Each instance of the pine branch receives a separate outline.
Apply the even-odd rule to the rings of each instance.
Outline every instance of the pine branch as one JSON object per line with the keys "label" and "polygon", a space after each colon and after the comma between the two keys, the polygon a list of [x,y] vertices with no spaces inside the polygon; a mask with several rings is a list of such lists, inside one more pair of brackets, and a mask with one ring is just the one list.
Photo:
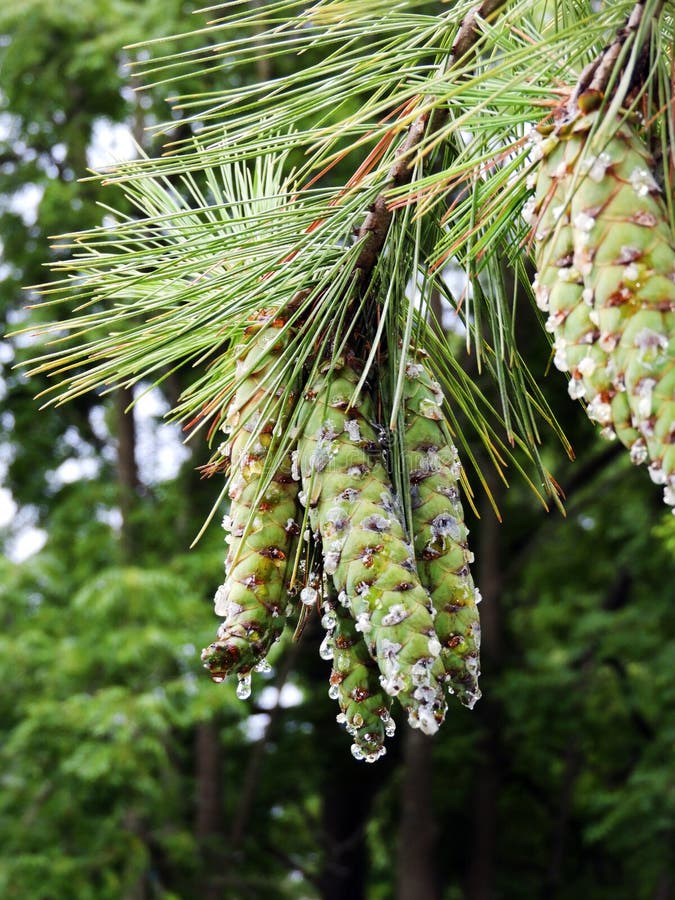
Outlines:
{"label": "pine branch", "polygon": [[[367,283],[384,246],[392,218],[392,212],[387,202],[386,193],[389,188],[402,186],[410,182],[414,174],[413,152],[420,144],[430,128],[434,130],[442,127],[447,117],[447,109],[436,108],[432,113],[428,110],[420,114],[410,127],[406,137],[397,152],[397,159],[390,168],[385,185],[373,204],[358,233],[359,238],[368,237],[354,266],[359,270],[359,279],[362,285]],[[466,15],[459,28],[449,56],[441,68],[444,73],[460,63],[466,64],[468,58],[473,52],[481,34],[478,25],[479,19],[486,19],[504,5],[505,0],[485,0]]]}

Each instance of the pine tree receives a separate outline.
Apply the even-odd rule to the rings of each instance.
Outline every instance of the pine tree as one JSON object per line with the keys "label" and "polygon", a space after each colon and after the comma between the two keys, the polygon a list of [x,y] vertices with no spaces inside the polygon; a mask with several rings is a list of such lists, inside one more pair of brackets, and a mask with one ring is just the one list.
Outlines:
{"label": "pine tree", "polygon": [[[36,360],[33,370],[58,376],[47,402],[62,402],[91,389],[162,380],[176,366],[196,373],[173,413],[211,441],[231,409],[250,423],[228,437],[233,478],[220,489],[213,512],[230,491],[234,532],[226,565],[223,639],[205,654],[211,674],[248,673],[279,634],[289,578],[311,604],[326,576],[342,600],[326,611],[333,643],[349,649],[332,678],[359,755],[379,756],[387,723],[364,647],[380,671],[380,686],[403,703],[412,724],[432,733],[445,716],[445,684],[470,706],[477,696],[479,622],[458,486],[478,481],[491,497],[480,459],[488,459],[505,482],[507,469],[522,473],[544,506],[562,503],[539,449],[550,433],[569,448],[518,344],[512,281],[529,289],[531,256],[538,270],[532,293],[554,338],[555,364],[571,375],[569,392],[587,403],[588,415],[625,444],[673,500],[673,303],[672,80],[674,21],[672,6],[657,0],[611,4],[489,0],[449,4],[432,13],[423,1],[384,2],[276,0],[257,9],[235,2],[200,32],[209,52],[189,50],[141,63],[137,77],[170,84],[177,114],[193,132],[162,157],[121,164],[101,177],[121,190],[137,213],[63,242],[72,255],[55,265],[64,277],[45,290],[45,301],[76,306],[65,340],[61,321],[39,328],[60,342]],[[298,519],[287,461],[297,455],[309,549],[324,571],[280,560],[293,553],[285,522]],[[234,83],[241,69],[264,58],[273,64],[290,51],[307,59],[306,68],[246,87]],[[431,309],[438,294],[466,334],[466,368],[454,354]],[[198,95],[180,87],[187,75],[227,64],[235,86]],[[448,288],[447,266],[466,276],[456,296]],[[255,364],[239,350],[243,334]],[[256,330],[267,317],[281,325]],[[211,471],[223,471],[217,453]]]}

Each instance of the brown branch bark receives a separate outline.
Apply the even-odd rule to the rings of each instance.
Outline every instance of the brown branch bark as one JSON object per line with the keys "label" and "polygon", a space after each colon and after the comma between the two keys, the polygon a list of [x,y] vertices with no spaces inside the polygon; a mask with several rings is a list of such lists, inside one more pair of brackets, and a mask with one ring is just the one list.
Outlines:
{"label": "brown branch bark", "polygon": [[[391,188],[409,183],[413,177],[414,165],[414,152],[430,129],[437,130],[444,122],[448,113],[440,108],[432,112],[427,110],[420,114],[409,127],[407,134],[397,151],[397,157],[390,169],[385,185],[371,207],[358,233],[359,239],[367,238],[355,264],[361,286],[366,287],[385,242],[392,219],[392,213],[388,206],[386,194]],[[462,62],[467,62],[474,50],[480,35],[479,20],[488,18],[499,10],[506,0],[484,0],[467,14],[460,25],[450,53],[442,68],[445,72]]]}
{"label": "brown branch bark", "polygon": [[[580,95],[589,91],[603,95],[615,72],[616,67],[619,63],[622,51],[626,42],[638,32],[645,14],[645,3],[640,0],[633,9],[624,27],[620,29],[615,38],[583,71],[570,102],[570,112],[575,113]],[[651,29],[650,27],[636,62],[629,91],[639,86],[643,78],[647,61]],[[657,19],[663,7],[663,1],[655,5],[652,15],[652,20]]]}

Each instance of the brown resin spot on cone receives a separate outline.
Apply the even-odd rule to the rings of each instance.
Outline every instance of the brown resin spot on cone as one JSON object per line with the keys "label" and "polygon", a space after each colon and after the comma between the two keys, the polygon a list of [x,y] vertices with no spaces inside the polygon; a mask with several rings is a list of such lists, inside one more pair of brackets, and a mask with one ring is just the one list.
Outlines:
{"label": "brown resin spot on cone", "polygon": [[383,544],[376,547],[366,547],[362,552],[359,558],[361,559],[362,563],[365,568],[370,568],[373,566],[374,560],[378,552],[380,552],[383,548]]}
{"label": "brown resin spot on cone", "polygon": [[286,560],[286,554],[280,548],[272,546],[259,551],[258,552],[260,555],[273,560]]}
{"label": "brown resin spot on cone", "polygon": [[350,697],[355,701],[360,703],[364,701],[370,696],[370,692],[364,688],[357,687],[352,690]]}
{"label": "brown resin spot on cone", "polygon": [[348,649],[356,643],[354,639],[349,637],[345,635],[339,634],[334,638],[335,646],[340,649]]}

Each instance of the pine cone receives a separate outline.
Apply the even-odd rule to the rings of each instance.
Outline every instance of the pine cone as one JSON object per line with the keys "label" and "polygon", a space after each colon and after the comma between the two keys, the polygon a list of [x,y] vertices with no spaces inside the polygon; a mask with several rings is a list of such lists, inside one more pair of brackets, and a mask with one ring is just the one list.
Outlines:
{"label": "pine cone", "polygon": [[659,187],[652,174],[653,162],[626,117],[598,125],[602,111],[593,111],[562,120],[551,134],[540,140],[535,194],[524,212],[532,224],[538,272],[534,287],[539,306],[550,314],[546,327],[555,335],[555,366],[571,373],[570,395],[586,400],[588,416],[602,425],[605,437],[618,437],[628,449],[635,464],[650,460],[649,473],[655,483],[665,485],[664,500],[675,504],[675,377],[672,342],[675,320],[675,243]]}

